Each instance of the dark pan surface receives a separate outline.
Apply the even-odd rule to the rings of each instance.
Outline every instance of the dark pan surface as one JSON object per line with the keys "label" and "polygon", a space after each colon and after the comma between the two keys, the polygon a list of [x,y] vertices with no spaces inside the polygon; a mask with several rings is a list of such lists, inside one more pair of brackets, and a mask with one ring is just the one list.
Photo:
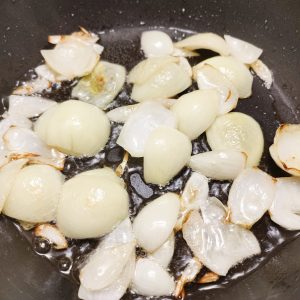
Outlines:
{"label": "dark pan surface", "polygon": [[[50,33],[63,33],[75,31],[79,24],[90,30],[106,33],[101,36],[102,43],[106,48],[104,58],[110,61],[123,64],[129,69],[142,58],[139,49],[139,36],[142,31],[155,26],[171,27],[170,33],[175,37],[181,37],[185,30],[204,31],[213,31],[221,34],[228,33],[259,45],[265,50],[263,59],[274,72],[275,84],[271,90],[267,91],[256,77],[254,84],[253,95],[250,99],[241,101],[237,110],[248,113],[257,119],[262,126],[267,146],[271,143],[275,130],[280,122],[299,122],[299,67],[299,18],[300,6],[294,1],[272,1],[272,5],[262,1],[258,2],[254,1],[250,5],[232,1],[205,2],[201,1],[168,1],[157,3],[150,1],[109,1],[90,1],[86,2],[74,1],[48,1],[47,4],[36,1],[5,1],[0,4],[1,12],[0,24],[3,34],[0,62],[1,95],[7,95],[18,79],[22,79],[25,72],[40,62],[39,50],[46,46],[46,36]],[[282,246],[296,236],[298,232],[286,232],[275,225],[266,217],[254,226],[254,231],[268,255],[249,260],[233,269],[225,280],[218,282],[218,289],[213,285],[200,287],[194,284],[187,289],[187,299],[245,299],[295,299],[300,296],[298,271],[300,267],[297,257],[300,247],[300,242],[296,240],[281,251]],[[60,275],[56,270],[65,268],[68,262],[63,257],[63,253],[55,253],[51,263],[33,253],[32,247],[41,252],[36,241],[31,245],[31,234],[21,236],[9,219],[0,217],[0,252],[3,258],[3,270],[0,274],[0,299],[77,299],[77,288],[74,282]],[[114,146],[113,138],[104,156],[83,161],[70,160],[65,169],[66,176],[72,176],[78,171],[104,164],[115,166],[122,156],[122,150]],[[124,175],[130,186],[129,191],[137,209],[162,191],[152,187],[145,187],[140,177],[140,167]],[[282,176],[281,172],[272,162],[269,156],[265,154],[261,167],[275,176]],[[214,194],[225,200],[229,184],[225,183],[211,182]],[[179,271],[182,266],[179,259],[186,251],[179,235],[176,240],[181,246],[175,255],[172,269]],[[177,191],[188,176],[188,171],[183,171],[182,176],[177,178],[167,189]],[[85,251],[94,246],[95,242],[85,241],[81,248],[74,242],[74,257],[78,257],[85,245],[89,246]],[[206,145],[203,136],[194,145],[194,152],[204,151]],[[66,86],[64,93],[59,92],[48,95],[59,100],[67,99],[69,90]],[[256,272],[234,284],[245,271],[251,273],[258,265],[263,266]],[[126,90],[120,94],[118,102],[128,101]],[[129,294],[125,299],[140,299]],[[276,244],[282,244],[274,251],[270,251]],[[226,282],[229,278],[233,279],[229,287]],[[141,161],[130,161],[135,165]]]}

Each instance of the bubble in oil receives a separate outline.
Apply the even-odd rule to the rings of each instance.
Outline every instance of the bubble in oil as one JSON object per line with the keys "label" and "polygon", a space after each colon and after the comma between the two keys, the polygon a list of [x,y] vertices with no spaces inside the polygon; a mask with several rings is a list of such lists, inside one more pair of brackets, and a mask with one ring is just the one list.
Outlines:
{"label": "bubble in oil", "polygon": [[63,256],[57,258],[58,262],[58,267],[61,272],[66,272],[70,270],[72,266],[72,262],[70,258]]}
{"label": "bubble in oil", "polygon": [[37,252],[39,254],[47,254],[51,249],[51,245],[49,241],[43,238],[39,237],[34,237],[33,242],[33,247],[36,253]]}

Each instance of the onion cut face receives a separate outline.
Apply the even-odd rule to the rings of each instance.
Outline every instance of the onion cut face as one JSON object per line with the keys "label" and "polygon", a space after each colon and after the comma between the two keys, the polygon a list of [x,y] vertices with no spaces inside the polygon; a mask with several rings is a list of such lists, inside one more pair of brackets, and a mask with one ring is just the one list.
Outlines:
{"label": "onion cut face", "polygon": [[174,105],[172,106],[171,111],[176,115],[178,122],[178,129],[192,140],[196,138],[209,128],[214,121],[217,116],[219,109],[219,97],[218,93],[214,90],[198,90],[186,94],[180,97]]}
{"label": "onion cut face", "polygon": [[261,218],[270,207],[274,198],[275,188],[275,180],[271,176],[257,168],[250,168],[243,170],[234,181],[229,194],[228,203],[228,207],[230,211],[230,218],[231,222],[249,228]]}
{"label": "onion cut face", "polygon": [[149,137],[154,130],[161,126],[165,126],[169,127],[176,128],[177,123],[176,116],[170,111],[164,107],[160,104],[155,102],[145,102],[140,105],[130,116],[123,127],[118,138],[117,143],[127,151],[134,157],[143,157],[144,155],[146,142]]}
{"label": "onion cut face", "polygon": [[175,47],[178,48],[182,48],[190,50],[203,49],[211,50],[223,56],[227,56],[230,53],[227,45],[224,39],[220,36],[216,34],[212,33],[199,33],[194,35],[193,35],[182,40],[176,43],[175,42]]}
{"label": "onion cut face", "polygon": [[173,278],[169,274],[162,266],[155,261],[147,258],[141,258],[137,260],[136,265],[135,271],[132,283],[132,289],[134,292],[144,296],[171,296],[174,291],[175,287],[175,283]]}
{"label": "onion cut face", "polygon": [[240,39],[233,37],[229,35],[224,35],[224,37],[230,51],[230,54],[240,61],[245,64],[251,64],[255,62],[261,55],[263,51],[262,49],[255,46],[254,45]]}
{"label": "onion cut face", "polygon": [[146,182],[164,186],[187,164],[190,159],[192,148],[190,140],[182,133],[175,129],[167,127],[159,127],[153,131],[147,140],[145,145],[144,160],[144,177]]}
{"label": "onion cut face", "polygon": [[271,156],[277,165],[282,169],[292,175],[296,176],[300,176],[300,125],[296,124],[282,124],[277,130],[274,139],[273,145],[271,145],[269,149]]}
{"label": "onion cut face", "polygon": [[3,211],[4,214],[18,220],[34,223],[39,223],[53,221],[55,218],[63,181],[63,177],[61,173],[55,169],[47,165],[32,165],[26,167],[19,171],[14,181],[4,206]]}
{"label": "onion cut face", "polygon": [[74,100],[68,100],[48,110],[39,118],[35,124],[35,131],[40,138],[49,146],[55,148],[64,153],[76,156],[87,155],[94,155],[103,149],[109,137],[110,131],[110,124],[108,119],[103,111],[93,105]]}
{"label": "onion cut face", "polygon": [[91,74],[81,79],[77,85],[73,88],[72,93],[72,98],[77,98],[83,101],[97,106],[102,109],[106,109],[109,104],[113,101],[122,88],[125,82],[126,75],[126,71],[124,67],[120,65],[107,62],[101,60],[94,68]]}
{"label": "onion cut face", "polygon": [[190,215],[187,221],[183,226],[183,236],[189,246],[196,257],[208,268],[217,274],[224,276],[226,275],[230,268],[239,263],[245,259],[261,252],[259,244],[252,232],[237,225],[233,224],[228,224],[221,222],[205,223],[199,212],[193,211]]}
{"label": "onion cut face", "polygon": [[212,89],[216,89],[218,92],[220,97],[219,114],[221,115],[229,112],[237,106],[239,95],[237,90],[233,83],[228,79],[219,71],[213,67],[209,65],[198,65],[193,68],[193,76],[197,83],[199,89],[201,90]]}
{"label": "onion cut face", "polygon": [[213,124],[206,132],[207,140],[212,150],[217,151],[222,151],[233,150],[246,153],[247,155],[247,166],[249,167],[258,165],[262,156],[264,145],[264,137],[260,125],[251,117],[245,114],[237,112],[232,112],[225,115],[217,117],[217,118]]}
{"label": "onion cut face", "polygon": [[273,82],[273,75],[271,71],[267,66],[267,65],[262,62],[262,61],[258,59],[257,61],[251,64],[251,67],[258,77],[263,81],[266,88],[269,89],[270,89]]}
{"label": "onion cut face", "polygon": [[171,234],[176,223],[179,211],[180,201],[179,203],[179,198],[176,194],[172,193],[166,193],[148,204],[141,210],[135,219],[133,223],[133,227],[134,233],[136,237],[138,245],[150,253],[153,252],[162,246],[167,240]]}
{"label": "onion cut face", "polygon": [[231,57],[216,56],[203,61],[193,68],[199,68],[204,65],[209,65],[213,67],[222,73],[227,79],[231,81],[236,88],[238,92],[239,98],[248,98],[252,93],[252,89],[253,77],[247,67],[242,63],[236,59]]}
{"label": "onion cut face", "polygon": [[162,56],[171,55],[173,52],[173,43],[170,37],[165,33],[161,31],[155,30],[151,31],[146,31],[142,33],[141,40],[141,48],[143,51],[146,57],[158,57]]}
{"label": "onion cut face", "polygon": [[210,151],[193,155],[190,160],[189,165],[193,170],[213,179],[220,180],[231,180],[235,179],[242,170],[246,167],[247,157],[245,153],[239,151],[233,150],[226,150],[222,151]]}
{"label": "onion cut face", "polygon": [[81,173],[66,182],[63,187],[57,213],[57,225],[64,235],[71,238],[83,239],[84,238],[96,238],[108,233],[120,222],[128,216],[128,208],[129,204],[128,195],[123,184],[119,184],[121,179],[114,175],[116,178],[114,179],[112,174],[106,174],[109,172],[105,169],[100,173],[94,170]]}
{"label": "onion cut face", "polygon": [[55,44],[56,44],[55,48],[50,50],[41,50],[41,53],[47,64],[54,72],[58,74],[57,79],[60,80],[70,80],[76,77],[81,77],[91,73],[93,69],[99,60],[101,52],[103,51],[103,47],[96,44],[98,37],[91,33],[84,31],[76,32],[70,35],[62,36],[49,36],[49,42]]}
{"label": "onion cut face", "polygon": [[300,230],[300,178],[296,177],[287,177],[283,178],[277,178],[275,189],[275,194],[273,202],[269,210],[270,218],[271,216],[272,221],[285,228],[289,230]]}

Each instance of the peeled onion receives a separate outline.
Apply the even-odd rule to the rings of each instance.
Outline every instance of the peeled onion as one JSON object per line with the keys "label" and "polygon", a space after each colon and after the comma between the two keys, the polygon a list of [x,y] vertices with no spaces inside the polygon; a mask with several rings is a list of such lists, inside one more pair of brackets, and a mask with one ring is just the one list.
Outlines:
{"label": "peeled onion", "polygon": [[215,68],[221,72],[229,80],[233,83],[237,90],[240,98],[246,98],[252,95],[252,89],[253,77],[247,67],[242,63],[236,59],[232,57],[228,57],[216,56],[203,61],[194,68],[199,68],[199,67],[207,64]]}
{"label": "peeled onion", "polygon": [[52,167],[45,165],[32,165],[24,168],[18,173],[11,188],[11,190],[8,196],[3,209],[4,214],[13,218],[24,221],[34,223],[48,222],[54,220],[56,216],[57,207],[63,182],[63,177],[61,173]]}
{"label": "peeled onion", "polygon": [[217,117],[217,118],[213,124],[206,132],[207,140],[212,150],[217,151],[222,151],[233,150],[246,153],[247,155],[247,166],[249,167],[258,165],[262,156],[264,145],[264,137],[260,125],[251,117],[245,114],[237,112],[232,112],[225,115]]}
{"label": "peeled onion", "polygon": [[211,151],[197,154],[192,156],[190,160],[189,165],[194,171],[199,172],[208,177],[219,180],[231,180],[237,177],[240,172],[246,167],[247,155],[242,152],[234,150],[225,150],[223,151]]}
{"label": "peeled onion", "polygon": [[[100,175],[93,170],[81,173],[69,180],[63,185],[61,198],[58,206],[57,219],[57,225],[64,235],[68,237],[81,239],[86,238],[94,238],[99,237],[109,232],[128,215],[128,195],[124,187],[117,181],[110,176]],[[89,172],[93,173],[85,174]]]}
{"label": "peeled onion", "polygon": [[271,155],[276,164],[282,169],[292,175],[296,176],[300,176],[300,154],[299,150],[300,146],[300,125],[296,124],[282,124],[277,130],[274,138],[274,142],[269,149]]}
{"label": "peeled onion", "polygon": [[136,111],[139,106],[140,108],[140,104],[133,104],[131,105],[121,106],[113,109],[108,112],[107,115],[110,121],[121,123],[125,123],[127,121],[134,111]]}
{"label": "peeled onion", "polygon": [[206,49],[211,50],[218,53],[223,56],[227,56],[230,53],[227,45],[224,39],[220,36],[216,34],[212,33],[199,33],[194,35],[193,35],[182,40],[176,43],[175,42],[175,47],[178,48],[183,48],[191,50],[202,49]]}
{"label": "peeled onion", "polygon": [[119,136],[117,143],[118,144],[131,154],[131,156],[138,157],[143,157],[145,149],[146,142],[152,132],[157,128],[161,126],[176,127],[176,118],[174,114],[160,104],[155,102],[145,102],[138,107],[130,116],[123,127]]}
{"label": "peeled onion", "polygon": [[151,31],[146,31],[142,33],[141,40],[141,48],[143,51],[146,57],[158,57],[162,56],[171,55],[173,51],[173,43],[170,37],[165,33],[161,31],[155,30]]}
{"label": "peeled onion", "polygon": [[107,62],[101,60],[96,66],[93,70],[91,74],[81,79],[77,85],[73,88],[72,93],[72,98],[77,98],[85,102],[95,105],[101,109],[105,109],[109,103],[113,101],[122,88],[124,84],[126,75],[126,71],[124,67],[120,65]]}
{"label": "peeled onion", "polygon": [[176,115],[178,122],[178,129],[186,135],[192,140],[196,138],[204,132],[214,121],[217,116],[219,109],[219,97],[218,93],[214,90],[198,90],[186,94],[180,97],[175,104],[171,107],[172,112]]}
{"label": "peeled onion", "polygon": [[167,127],[159,127],[153,131],[147,140],[145,145],[144,160],[144,177],[147,183],[152,183],[161,185],[165,185],[187,164],[190,158],[192,147],[190,140],[183,134],[175,129]]}
{"label": "peeled onion", "polygon": [[234,109],[237,105],[239,96],[236,88],[233,83],[229,80],[219,71],[213,67],[209,65],[196,65],[193,70],[194,78],[197,82],[199,90],[216,89],[218,92],[220,97],[219,114],[224,114],[229,112]]}
{"label": "peeled onion", "polygon": [[136,237],[138,245],[145,249],[148,252],[152,252],[156,250],[162,246],[166,241],[169,237],[172,232],[178,216],[180,203],[179,202],[179,198],[176,194],[168,193],[154,200],[145,206],[139,213],[135,219],[133,223],[133,227],[134,233]]}
{"label": "peeled onion", "polygon": [[263,80],[264,84],[267,89],[270,89],[273,82],[273,75],[271,71],[262,61],[258,59],[257,61],[251,64],[251,67],[258,77],[262,80]]}
{"label": "peeled onion", "polygon": [[259,220],[270,207],[274,198],[275,186],[275,181],[271,176],[257,168],[251,168],[243,170],[234,181],[230,190],[228,201],[228,205],[230,212],[230,219],[232,223],[238,224],[246,227],[250,227]]}
{"label": "peeled onion", "polygon": [[35,125],[35,131],[42,140],[48,145],[55,148],[64,153],[76,156],[85,155],[94,155],[103,149],[109,137],[110,131],[110,123],[103,111],[93,105],[74,100],[68,100],[46,111],[37,121]]}
{"label": "peeled onion", "polygon": [[285,228],[289,230],[300,230],[300,178],[294,177],[287,177],[285,178],[277,178],[275,189],[275,194],[273,202],[269,210],[270,216],[272,221]]}
{"label": "peeled onion", "polygon": [[34,69],[36,73],[39,77],[48,81],[49,82],[53,83],[57,82],[57,80],[56,76],[59,75],[52,70],[45,64],[41,64],[43,65],[40,65]]}
{"label": "peeled onion", "polygon": [[245,64],[251,64],[253,63],[259,58],[263,51],[262,49],[255,46],[254,45],[240,39],[233,37],[229,35],[224,35],[225,40],[229,48],[230,52],[230,54],[240,61]]}
{"label": "peeled onion", "polygon": [[174,280],[163,267],[153,260],[145,258],[141,258],[137,260],[136,265],[135,271],[133,279],[132,286],[133,291],[140,295],[147,296],[171,296],[175,288],[175,284]]}

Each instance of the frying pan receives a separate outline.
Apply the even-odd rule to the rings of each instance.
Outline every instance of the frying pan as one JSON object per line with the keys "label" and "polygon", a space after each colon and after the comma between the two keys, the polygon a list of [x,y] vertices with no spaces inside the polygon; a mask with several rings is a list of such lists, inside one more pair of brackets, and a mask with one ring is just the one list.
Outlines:
{"label": "frying pan", "polygon": [[[179,29],[202,32],[209,31],[221,34],[228,33],[253,43],[264,49],[263,60],[273,70],[275,81],[271,91],[264,89],[257,77],[254,82],[253,97],[242,101],[237,109],[253,115],[261,123],[265,135],[266,143],[270,144],[276,128],[280,122],[299,123],[300,117],[300,87],[299,83],[300,67],[300,3],[296,0],[251,1],[229,0],[220,1],[180,0],[166,1],[136,0],[85,1],[67,0],[1,0],[0,5],[0,32],[1,36],[0,61],[1,96],[8,95],[15,84],[31,68],[39,64],[41,60],[39,50],[47,46],[46,38],[48,34],[68,33],[77,30],[78,24],[94,32],[105,31],[101,41],[106,48],[106,59],[123,64],[129,69],[142,57],[138,49],[140,32],[156,26],[173,29],[169,32],[174,36]],[[25,236],[20,234],[10,219],[0,216],[0,254],[1,260],[0,283],[0,300],[70,300],[77,299],[77,287],[75,282],[57,272],[57,262],[50,263],[47,259],[36,254]],[[288,238],[262,261],[259,268],[238,280],[218,288],[213,285],[209,285],[199,290],[199,286],[193,284],[188,287],[186,299],[204,299],[208,300],[223,299],[247,299],[251,300],[270,299],[300,299],[300,258],[300,239],[296,239],[298,232],[288,233],[281,229],[282,234]],[[274,175],[282,175],[266,154],[263,159],[266,169]],[[268,232],[260,229],[265,224],[258,224],[256,230],[261,240],[267,239]],[[123,299],[134,299],[128,295]]]}

